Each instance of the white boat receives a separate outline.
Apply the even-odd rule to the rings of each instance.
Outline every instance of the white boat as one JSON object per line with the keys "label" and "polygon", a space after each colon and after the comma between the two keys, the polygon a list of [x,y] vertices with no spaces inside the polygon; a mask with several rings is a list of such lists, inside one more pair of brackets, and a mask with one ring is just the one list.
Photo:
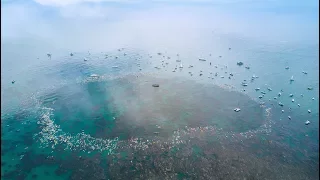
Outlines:
{"label": "white boat", "polygon": [[182,63],[181,63],[179,68],[183,68],[183,67]]}
{"label": "white boat", "polygon": [[290,81],[294,81],[293,76],[291,76]]}

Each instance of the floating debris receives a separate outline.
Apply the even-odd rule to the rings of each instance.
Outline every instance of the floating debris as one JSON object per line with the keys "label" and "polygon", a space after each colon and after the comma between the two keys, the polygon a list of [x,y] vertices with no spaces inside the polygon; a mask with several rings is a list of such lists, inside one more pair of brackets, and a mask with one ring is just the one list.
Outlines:
{"label": "floating debris", "polygon": [[289,97],[293,97],[293,94],[290,94]]}
{"label": "floating debris", "polygon": [[239,66],[242,66],[243,64],[243,62],[237,62],[238,67]]}
{"label": "floating debris", "polygon": [[290,68],[288,66],[284,68],[287,70]]}
{"label": "floating debris", "polygon": [[231,48],[228,49],[231,50]]}
{"label": "floating debris", "polygon": [[281,92],[279,92],[278,94],[279,98],[281,96]]}
{"label": "floating debris", "polygon": [[309,87],[306,89],[310,90],[313,90],[313,87]]}
{"label": "floating debris", "polygon": [[154,84],[151,86],[155,87],[159,87],[159,84]]}
{"label": "floating debris", "polygon": [[52,56],[49,52],[47,55],[51,60],[51,56]]}
{"label": "floating debris", "polygon": [[308,119],[305,123],[305,125],[309,125],[310,123],[310,121]]}
{"label": "floating debris", "polygon": [[13,80],[12,83],[13,85],[15,82],[15,80]]}
{"label": "floating debris", "polygon": [[311,113],[311,110],[308,110],[308,113]]}
{"label": "floating debris", "polygon": [[233,73],[231,73],[228,75],[233,76]]}
{"label": "floating debris", "polygon": [[92,74],[92,75],[89,76],[91,77],[95,77],[95,78],[100,76],[96,74]]}
{"label": "floating debris", "polygon": [[302,97],[303,97],[303,94],[299,95]]}
{"label": "floating debris", "polygon": [[303,71],[301,72],[304,74],[309,74],[307,72]]}
{"label": "floating debris", "polygon": [[118,66],[112,66],[112,68],[118,68]]}
{"label": "floating debris", "polygon": [[235,108],[234,111],[237,112],[241,111],[241,109],[239,108]]}
{"label": "floating debris", "polygon": [[210,61],[210,65],[211,67],[211,63]]}
{"label": "floating debris", "polygon": [[116,56],[115,55],[115,59],[118,59],[120,57]]}
{"label": "floating debris", "polygon": [[215,76],[219,75],[217,74],[219,73],[215,73]]}
{"label": "floating debris", "polygon": [[277,97],[274,97],[274,99],[277,99]]}
{"label": "floating debris", "polygon": [[221,76],[221,78],[224,78],[224,76]]}
{"label": "floating debris", "polygon": [[256,91],[259,91],[261,89],[259,88],[255,88]]}
{"label": "floating debris", "polygon": [[200,58],[199,57],[199,61],[206,61],[206,59]]}
{"label": "floating debris", "polygon": [[200,76],[204,75],[200,73]]}
{"label": "floating debris", "polygon": [[247,69],[250,69],[250,67],[248,66],[244,67]]}
{"label": "floating debris", "polygon": [[128,53],[124,53],[124,56],[128,55],[126,54]]}
{"label": "floating debris", "polygon": [[73,56],[73,53],[70,53],[70,56]]}
{"label": "floating debris", "polygon": [[161,55],[163,54],[159,52],[159,53],[156,54]]}
{"label": "floating debris", "polygon": [[284,106],[281,102],[277,103],[282,107]]}
{"label": "floating debris", "polygon": [[261,91],[262,94],[267,94],[263,91]]}
{"label": "floating debris", "polygon": [[85,58],[84,57],[84,61],[87,61],[89,59]]}
{"label": "floating debris", "polygon": [[262,99],[263,97],[264,96],[260,95],[259,98]]}

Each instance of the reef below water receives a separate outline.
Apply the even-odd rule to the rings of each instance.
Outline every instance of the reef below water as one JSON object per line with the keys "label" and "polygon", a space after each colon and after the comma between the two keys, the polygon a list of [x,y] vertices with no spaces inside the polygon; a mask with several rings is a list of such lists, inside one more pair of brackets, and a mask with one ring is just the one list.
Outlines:
{"label": "reef below water", "polygon": [[[22,111],[1,120],[2,134],[1,142],[2,168],[1,174],[4,179],[112,179],[313,179],[318,177],[317,162],[312,161],[313,153],[306,155],[297,150],[292,148],[282,140],[275,138],[281,132],[281,128],[273,132],[274,118],[281,111],[276,107],[269,107],[261,105],[244,94],[211,84],[203,84],[181,78],[161,78],[144,74],[138,74],[107,79],[99,76],[92,76],[79,83],[66,85],[52,92],[40,96],[37,100],[37,110],[33,112]],[[234,108],[240,108],[239,112],[235,112]],[[152,86],[159,83],[159,87]]]}

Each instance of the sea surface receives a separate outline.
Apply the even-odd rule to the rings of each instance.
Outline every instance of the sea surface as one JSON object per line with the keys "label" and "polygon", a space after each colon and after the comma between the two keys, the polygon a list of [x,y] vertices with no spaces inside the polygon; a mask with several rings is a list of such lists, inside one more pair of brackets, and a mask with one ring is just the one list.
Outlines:
{"label": "sea surface", "polygon": [[[1,35],[4,39],[1,43],[1,179],[81,179],[90,180],[113,179],[277,179],[286,180],[319,179],[319,42],[311,39],[302,42],[303,36],[299,39],[284,41],[275,38],[266,40],[242,35],[236,33],[216,31],[208,27],[185,32],[179,25],[167,38],[172,40],[162,40],[164,36],[147,34],[140,41],[136,39],[123,43],[106,34],[112,40],[95,44],[93,40],[88,43],[79,41],[70,43],[72,34],[63,41],[59,34],[55,36],[58,40],[51,38],[28,36],[9,37]],[[135,34],[140,30],[134,29]]]}

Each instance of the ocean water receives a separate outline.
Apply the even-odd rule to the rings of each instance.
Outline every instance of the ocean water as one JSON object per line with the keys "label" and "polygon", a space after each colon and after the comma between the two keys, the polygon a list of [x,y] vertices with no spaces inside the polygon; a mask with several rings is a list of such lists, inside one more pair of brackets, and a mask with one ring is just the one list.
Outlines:
{"label": "ocean water", "polygon": [[[254,8],[247,14],[237,8],[237,14],[219,13],[233,9],[217,8],[214,15],[221,15],[227,22],[219,22],[207,6],[177,7],[171,4],[167,9],[168,14],[163,15],[163,9],[151,9],[128,5],[120,8],[112,4],[111,12],[105,13],[94,5],[95,14],[88,10],[89,5],[78,6],[72,5],[60,8],[63,16],[58,18],[53,8],[32,3],[2,3],[5,17],[1,47],[1,178],[8,179],[209,179],[319,179],[319,44],[315,37],[318,30],[309,30],[319,21],[305,21],[305,28],[298,29],[304,16],[315,17],[303,11],[311,7],[302,7],[298,13],[290,6],[293,12],[274,15],[257,13],[266,22],[262,25],[254,18],[249,18]],[[90,13],[86,16],[77,14],[73,6]],[[9,17],[16,18],[18,23],[8,22]],[[125,15],[109,16],[120,11]],[[130,8],[138,8],[138,12],[131,13]],[[25,31],[16,29],[27,24]],[[181,16],[171,12],[181,12]],[[238,113],[234,108],[241,108]],[[48,58],[47,53],[53,54]],[[241,60],[242,66],[237,65]],[[210,14],[210,18],[203,16]],[[270,26],[268,30],[262,28]],[[152,86],[159,83],[159,87]]]}

